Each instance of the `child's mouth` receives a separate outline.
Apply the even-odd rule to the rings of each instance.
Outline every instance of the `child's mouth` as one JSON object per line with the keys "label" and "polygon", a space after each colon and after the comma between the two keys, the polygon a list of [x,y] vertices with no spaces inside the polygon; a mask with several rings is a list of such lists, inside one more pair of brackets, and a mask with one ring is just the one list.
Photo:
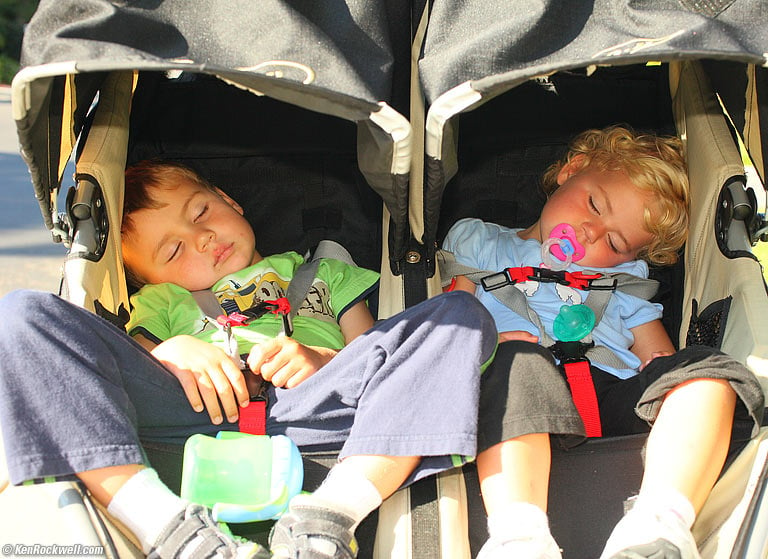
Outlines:
{"label": "child's mouth", "polygon": [[222,247],[217,248],[214,252],[215,264],[217,267],[227,260],[231,254],[233,250],[234,243],[230,243]]}

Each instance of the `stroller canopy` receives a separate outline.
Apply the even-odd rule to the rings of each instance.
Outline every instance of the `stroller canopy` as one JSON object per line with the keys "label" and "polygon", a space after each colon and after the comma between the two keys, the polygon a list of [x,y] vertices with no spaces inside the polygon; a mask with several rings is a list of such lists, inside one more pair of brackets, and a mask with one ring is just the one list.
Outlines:
{"label": "stroller canopy", "polygon": [[533,78],[546,82],[548,76],[558,71],[581,69],[591,72],[599,67],[693,59],[705,60],[709,78],[741,136],[763,182],[765,178],[764,162],[768,159],[768,139],[764,139],[768,112],[768,15],[763,0],[715,0],[703,2],[688,0],[657,0],[641,2],[630,0],[596,0],[588,2],[489,2],[482,0],[449,0],[434,3],[418,67],[429,109],[426,121],[426,156],[433,163],[425,194],[425,246],[432,246],[442,190],[456,171],[456,117]]}
{"label": "stroller canopy", "polygon": [[[428,272],[432,274],[440,202],[445,185],[457,173],[455,118],[526,81],[562,71],[690,59],[705,60],[709,78],[746,146],[759,176],[764,180],[768,143],[763,140],[768,92],[768,17],[762,0],[593,0],[589,2],[450,0],[428,3],[413,1],[334,0],[314,3],[267,0],[258,3],[224,0],[196,1],[179,0],[124,2],[103,0],[43,0],[27,31],[22,52],[23,69],[15,80],[14,105],[21,143],[47,226],[53,229],[55,200],[64,166],[106,72],[115,70],[178,71],[209,74],[254,93],[358,123],[357,152],[360,170],[371,187],[382,197],[390,217],[388,236],[390,266],[394,274],[400,275],[411,235],[424,248]],[[414,139],[410,123],[419,122],[413,98],[424,98],[425,126]],[[425,169],[411,165],[425,160]]]}
{"label": "stroller canopy", "polygon": [[[235,86],[307,109],[357,122],[359,167],[374,190],[382,196],[392,217],[394,240],[406,238],[406,190],[400,185],[407,180],[411,152],[401,146],[409,144],[410,125],[392,106],[404,104],[395,92],[407,92],[407,72],[401,73],[395,59],[409,53],[410,28],[399,23],[410,19],[410,5],[359,0],[315,3],[288,3],[277,0],[259,1],[257,10],[251,2],[233,2],[229,0],[120,2],[101,0],[43,0],[27,29],[22,52],[23,69],[14,81],[14,109],[23,155],[27,161],[46,225],[54,228],[55,199],[67,161],[107,72],[121,70],[200,73],[213,75]],[[403,250],[394,246],[394,261]]]}

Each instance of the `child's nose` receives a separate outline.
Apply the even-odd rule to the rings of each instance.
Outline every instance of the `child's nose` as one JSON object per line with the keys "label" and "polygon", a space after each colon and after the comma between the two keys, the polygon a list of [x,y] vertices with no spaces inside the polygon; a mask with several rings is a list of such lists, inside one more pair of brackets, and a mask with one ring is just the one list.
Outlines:
{"label": "child's nose", "polygon": [[586,241],[591,244],[597,241],[605,232],[605,228],[602,223],[594,220],[590,220],[583,223],[584,236]]}
{"label": "child's nose", "polygon": [[204,230],[198,234],[197,245],[198,250],[201,252],[205,251],[210,243],[214,237],[214,233],[209,230]]}

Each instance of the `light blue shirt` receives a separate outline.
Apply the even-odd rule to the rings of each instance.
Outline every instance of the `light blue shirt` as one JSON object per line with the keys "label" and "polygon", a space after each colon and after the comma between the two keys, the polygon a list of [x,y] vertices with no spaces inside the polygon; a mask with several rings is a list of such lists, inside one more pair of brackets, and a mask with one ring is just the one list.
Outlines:
{"label": "light blue shirt", "polygon": [[[451,229],[442,245],[444,249],[453,253],[458,263],[483,270],[498,271],[511,267],[526,266],[541,267],[541,243],[533,239],[523,240],[517,234],[521,229],[512,229],[471,218],[458,221]],[[591,333],[595,344],[608,347],[631,368],[619,369],[600,364],[600,368],[620,378],[626,378],[637,374],[641,362],[629,349],[634,343],[634,337],[630,329],[660,318],[663,314],[661,305],[649,302],[637,297],[616,291],[610,299],[602,319]],[[582,304],[590,292],[552,283],[525,282],[516,285],[526,296],[530,308],[536,312],[550,337],[557,339],[552,329],[554,320],[563,304]],[[477,297],[494,317],[499,332],[518,330],[526,331],[538,336],[540,331],[527,319],[522,317],[504,305],[489,292],[478,286]],[[610,268],[585,268],[573,263],[568,268],[569,272],[582,270],[606,273],[625,273],[644,278],[648,278],[648,266],[643,260],[635,260]]]}

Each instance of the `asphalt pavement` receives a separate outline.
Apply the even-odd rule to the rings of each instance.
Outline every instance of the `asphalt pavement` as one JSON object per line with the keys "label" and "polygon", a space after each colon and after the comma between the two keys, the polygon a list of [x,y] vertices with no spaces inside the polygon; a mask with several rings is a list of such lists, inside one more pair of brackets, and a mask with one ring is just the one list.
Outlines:
{"label": "asphalt pavement", "polygon": [[31,288],[58,293],[61,266],[67,249],[53,242],[49,231],[45,228],[39,205],[35,197],[27,168],[20,155],[15,124],[12,117],[9,86],[0,86],[0,297],[15,288]]}

